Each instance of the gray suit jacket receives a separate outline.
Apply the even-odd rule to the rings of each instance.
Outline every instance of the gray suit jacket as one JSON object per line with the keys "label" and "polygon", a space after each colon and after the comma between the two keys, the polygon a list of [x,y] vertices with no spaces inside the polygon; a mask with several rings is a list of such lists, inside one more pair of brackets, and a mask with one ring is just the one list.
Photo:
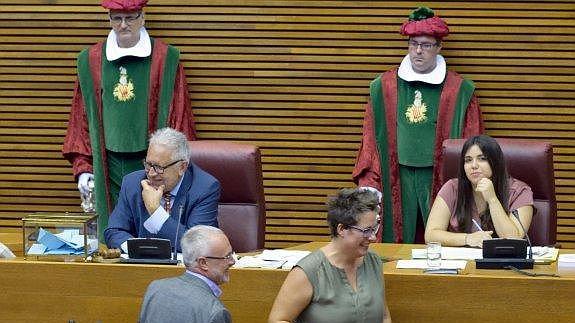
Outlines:
{"label": "gray suit jacket", "polygon": [[178,323],[182,322],[197,323],[231,323],[231,318],[230,314],[217,297],[213,293],[207,284],[200,279],[186,272],[182,276],[163,279],[154,281],[149,285],[143,300],[140,316],[140,323]]}

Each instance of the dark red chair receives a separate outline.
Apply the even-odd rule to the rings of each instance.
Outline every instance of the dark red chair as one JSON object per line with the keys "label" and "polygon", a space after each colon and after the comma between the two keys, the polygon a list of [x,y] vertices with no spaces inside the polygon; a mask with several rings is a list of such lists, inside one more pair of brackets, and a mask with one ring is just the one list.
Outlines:
{"label": "dark red chair", "polygon": [[[530,186],[533,192],[534,204],[534,215],[528,233],[533,245],[555,245],[556,239],[557,217],[552,145],[548,142],[532,140],[508,139],[501,138],[497,140],[505,156],[508,171],[511,176],[524,182]],[[461,149],[465,141],[464,139],[448,139],[443,142],[443,159],[441,173],[441,179],[444,184],[448,179],[457,177]]]}
{"label": "dark red chair", "polygon": [[218,220],[220,228],[224,231],[229,239],[233,249],[237,252],[246,252],[264,248],[265,232],[265,205],[260,152],[257,146],[221,141],[200,140],[188,142],[191,149],[191,160],[198,166],[218,179],[221,185]]}

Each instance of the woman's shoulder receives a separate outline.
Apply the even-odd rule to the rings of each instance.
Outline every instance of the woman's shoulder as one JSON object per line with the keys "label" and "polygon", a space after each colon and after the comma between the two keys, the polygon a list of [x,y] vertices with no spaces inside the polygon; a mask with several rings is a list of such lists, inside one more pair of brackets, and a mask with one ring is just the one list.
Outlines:
{"label": "woman's shoulder", "polygon": [[370,263],[378,266],[382,266],[383,262],[382,258],[377,254],[374,252],[370,250],[369,250],[364,258],[364,260],[366,263]]}
{"label": "woman's shoulder", "polygon": [[511,192],[520,192],[526,190],[530,191],[532,190],[530,186],[524,182],[518,179],[511,177],[510,176],[509,184],[509,188]]}
{"label": "woman's shoulder", "polygon": [[448,180],[443,186],[448,186],[457,187],[458,185],[458,178],[452,178]]}
{"label": "woman's shoulder", "polygon": [[451,196],[455,194],[458,188],[458,179],[456,178],[452,178],[443,184],[438,194],[438,195],[442,196],[445,200],[446,197]]}
{"label": "woman's shoulder", "polygon": [[305,270],[303,271],[313,270],[319,266],[323,262],[327,260],[327,259],[324,254],[320,249],[319,249],[312,252],[297,262],[296,266],[297,266],[303,269]]}

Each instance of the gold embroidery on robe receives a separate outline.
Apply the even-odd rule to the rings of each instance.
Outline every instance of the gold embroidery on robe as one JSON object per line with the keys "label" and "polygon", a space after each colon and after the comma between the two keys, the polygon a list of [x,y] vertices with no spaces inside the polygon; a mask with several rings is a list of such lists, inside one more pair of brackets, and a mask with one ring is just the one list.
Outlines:
{"label": "gold embroidery on robe", "polygon": [[413,102],[407,109],[405,115],[407,119],[410,123],[419,123],[423,122],[427,120],[426,111],[427,113],[427,108],[426,104],[422,100],[422,95],[420,91],[416,89],[415,93],[415,97]]}
{"label": "gold embroidery on robe", "polygon": [[120,75],[118,83],[115,85],[113,93],[114,98],[118,101],[123,101],[121,102],[127,101],[133,99],[135,95],[134,92],[134,86],[131,80],[128,80],[128,76],[126,68],[120,66]]}

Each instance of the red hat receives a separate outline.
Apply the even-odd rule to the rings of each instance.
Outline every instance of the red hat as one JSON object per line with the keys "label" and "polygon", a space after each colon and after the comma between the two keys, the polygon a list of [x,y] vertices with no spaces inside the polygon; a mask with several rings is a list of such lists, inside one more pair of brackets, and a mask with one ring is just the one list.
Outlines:
{"label": "red hat", "polygon": [[449,29],[445,21],[437,16],[435,16],[432,9],[425,7],[419,7],[410,14],[408,21],[404,22],[400,30],[400,34],[406,36],[417,36],[426,35],[441,39],[449,34]]}
{"label": "red hat", "polygon": [[136,11],[141,10],[146,4],[148,0],[102,0],[102,7],[111,10]]}

